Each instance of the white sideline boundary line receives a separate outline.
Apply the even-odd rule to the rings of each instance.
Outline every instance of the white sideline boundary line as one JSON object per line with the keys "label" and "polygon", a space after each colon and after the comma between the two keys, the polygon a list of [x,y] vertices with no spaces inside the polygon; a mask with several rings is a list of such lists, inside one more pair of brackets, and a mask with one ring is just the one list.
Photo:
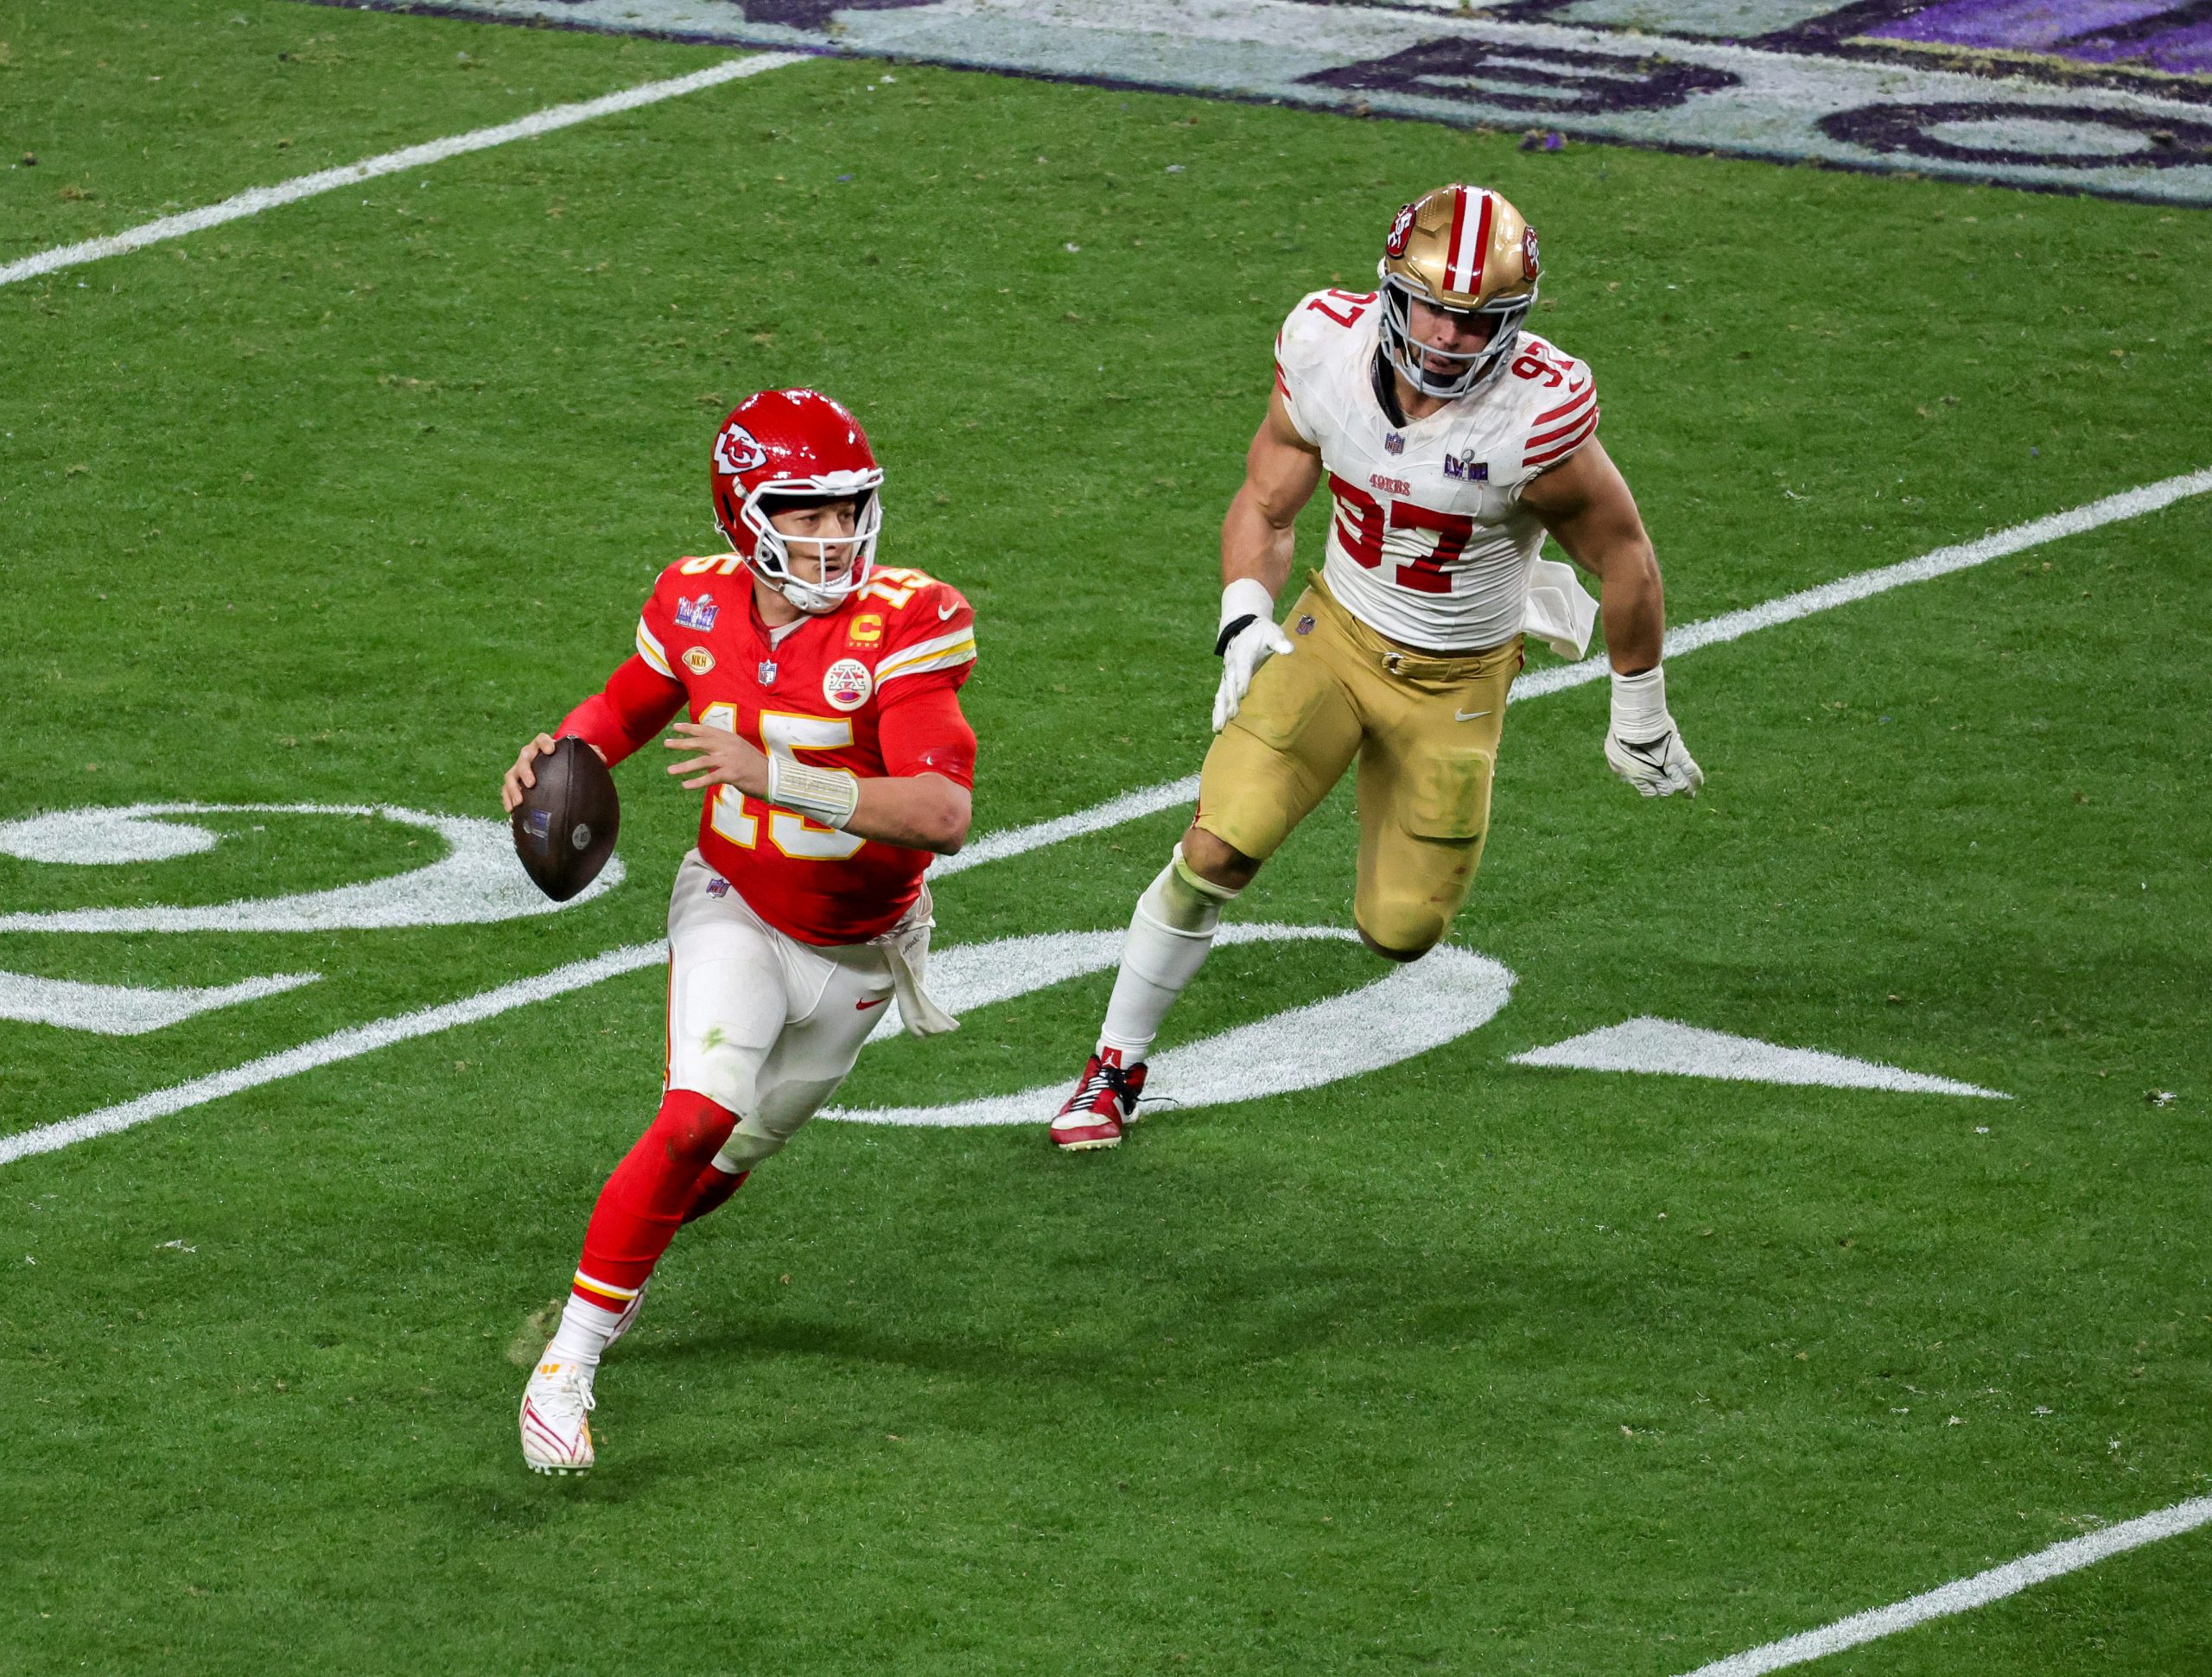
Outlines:
{"label": "white sideline boundary line", "polygon": [[[294,1048],[101,1109],[0,1138],[0,1166],[69,1146],[387,1045],[543,1000],[664,959],[664,943],[632,944],[440,1007],[341,1031]],[[2212,468],[2156,482],[1897,564],[1861,573],[1670,632],[1665,645],[1671,655],[1693,651],[2074,534],[2142,515],[2212,489]],[[931,870],[936,880],[1158,812],[1194,795],[1199,778],[1195,774],[1125,793],[1087,810],[987,835]],[[1607,668],[1602,656],[1548,670],[1516,683],[1510,699],[1531,698],[1595,681]]]}
{"label": "white sideline boundary line", "polygon": [[1697,1668],[1685,1677],[1753,1677],[1823,1657],[1942,1617],[1975,1609],[2110,1557],[2212,1523],[2212,1497],[2199,1497],[2091,1533],[1891,1604],[1840,1620],[1829,1625],[1740,1653]]}
{"label": "white sideline boundary line", "polygon": [[648,83],[586,101],[549,107],[510,122],[425,143],[265,187],[251,188],[215,204],[162,218],[115,234],[41,251],[0,266],[1,286],[175,238],[312,196],[681,96],[806,60],[807,54],[763,53],[723,61],[681,77]]}

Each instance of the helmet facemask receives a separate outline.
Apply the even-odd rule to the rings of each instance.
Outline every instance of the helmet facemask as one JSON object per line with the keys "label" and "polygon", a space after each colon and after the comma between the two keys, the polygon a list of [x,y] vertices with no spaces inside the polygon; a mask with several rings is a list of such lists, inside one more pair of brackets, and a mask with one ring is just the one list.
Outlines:
{"label": "helmet facemask", "polygon": [[[814,479],[803,483],[770,481],[747,493],[741,510],[741,523],[753,537],[747,559],[753,569],[799,611],[810,615],[828,614],[868,585],[880,526],[880,471]],[[855,530],[849,536],[792,537],[777,529],[772,520],[775,513],[847,499],[856,502]],[[819,577],[812,581],[798,575],[793,566],[792,544],[818,549]],[[841,554],[845,562],[842,575],[831,575],[830,569]],[[848,476],[855,481],[842,483],[836,479]]]}
{"label": "helmet facemask", "polygon": [[[1497,297],[1477,308],[1459,310],[1425,295],[1390,270],[1387,262],[1379,266],[1379,289],[1383,307],[1380,327],[1381,340],[1393,366],[1417,391],[1431,397],[1450,400],[1471,394],[1498,377],[1516,348],[1522,326],[1535,299],[1535,285],[1521,295]],[[1474,352],[1442,351],[1421,345],[1413,336],[1410,322],[1411,302],[1415,299],[1455,314],[1478,315],[1493,322],[1489,343]],[[1423,358],[1435,356],[1460,365],[1455,372],[1440,373],[1430,371]]]}

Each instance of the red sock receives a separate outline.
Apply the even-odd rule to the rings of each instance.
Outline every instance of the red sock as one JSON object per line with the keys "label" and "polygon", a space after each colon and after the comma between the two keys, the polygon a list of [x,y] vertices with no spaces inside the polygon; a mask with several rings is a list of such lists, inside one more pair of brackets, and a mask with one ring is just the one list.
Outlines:
{"label": "red sock", "polygon": [[710,1162],[699,1174],[682,1219],[687,1224],[709,1214],[724,1204],[747,1178],[750,1172],[727,1172]]}
{"label": "red sock", "polygon": [[734,1128],[735,1115],[696,1092],[669,1090],[653,1122],[618,1166],[602,1190],[587,1229],[574,1294],[588,1304],[619,1312],[645,1283],[696,1197],[702,1172],[711,1171],[711,1160]]}

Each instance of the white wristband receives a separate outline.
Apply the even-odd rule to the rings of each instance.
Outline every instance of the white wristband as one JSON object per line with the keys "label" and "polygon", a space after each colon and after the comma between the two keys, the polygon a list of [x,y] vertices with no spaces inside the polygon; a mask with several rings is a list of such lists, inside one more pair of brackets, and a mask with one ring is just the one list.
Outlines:
{"label": "white wristband", "polygon": [[1243,618],[1254,617],[1273,622],[1274,608],[1274,598],[1261,582],[1252,578],[1240,578],[1225,585],[1223,592],[1220,626],[1224,628]]}
{"label": "white wristband", "polygon": [[859,798],[859,777],[847,770],[821,768],[800,763],[782,753],[767,753],[767,803],[808,817],[827,827],[842,829],[855,811]]}
{"label": "white wristband", "polygon": [[1635,675],[1612,674],[1611,719],[1612,735],[1624,741],[1642,744],[1660,738],[1674,729],[1668,708],[1663,670],[1656,664],[1649,670]]}

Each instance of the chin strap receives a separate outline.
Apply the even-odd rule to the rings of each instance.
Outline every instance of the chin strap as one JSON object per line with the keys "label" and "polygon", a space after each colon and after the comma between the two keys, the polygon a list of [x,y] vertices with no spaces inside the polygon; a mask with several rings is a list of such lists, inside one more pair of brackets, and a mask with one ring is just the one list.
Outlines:
{"label": "chin strap", "polygon": [[1397,394],[1395,364],[1387,348],[1378,343],[1370,371],[1372,386],[1379,404],[1394,426],[1403,428],[1408,422]]}

